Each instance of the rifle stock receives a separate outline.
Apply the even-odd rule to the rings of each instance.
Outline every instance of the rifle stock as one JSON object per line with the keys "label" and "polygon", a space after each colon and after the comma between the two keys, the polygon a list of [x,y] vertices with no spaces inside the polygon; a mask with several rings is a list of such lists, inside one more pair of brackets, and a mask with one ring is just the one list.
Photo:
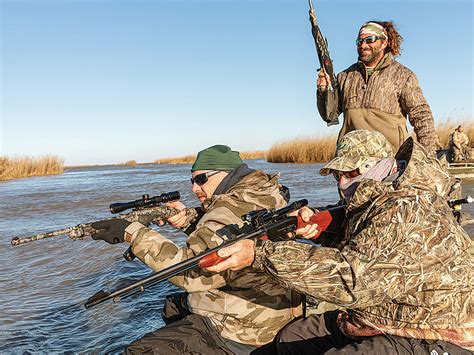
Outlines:
{"label": "rifle stock", "polygon": [[338,205],[340,206],[333,207],[315,212],[308,222],[303,221],[300,216],[298,216],[297,229],[304,227],[309,224],[318,224],[318,231],[316,235],[310,239],[314,240],[320,237],[324,234],[337,234],[341,232],[341,228],[343,224],[345,217],[345,209],[346,205]]}

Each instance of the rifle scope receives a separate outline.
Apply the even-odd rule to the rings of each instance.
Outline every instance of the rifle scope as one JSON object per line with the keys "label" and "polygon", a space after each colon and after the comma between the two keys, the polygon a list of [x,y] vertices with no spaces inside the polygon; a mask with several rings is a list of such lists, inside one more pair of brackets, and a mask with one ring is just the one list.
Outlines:
{"label": "rifle scope", "polygon": [[142,198],[140,199],[128,202],[122,202],[114,203],[109,206],[111,212],[114,214],[124,211],[128,209],[138,209],[150,206],[158,205],[158,204],[180,199],[180,193],[177,191],[172,191],[174,192],[164,193],[158,196],[151,197],[147,194],[142,196]]}
{"label": "rifle scope", "polygon": [[287,214],[291,212],[296,211],[307,205],[308,201],[305,199],[301,199],[290,204],[278,210],[271,210],[263,209],[252,211],[246,214],[241,217],[242,220],[249,223],[255,227],[258,228],[266,223],[279,218],[286,218]]}

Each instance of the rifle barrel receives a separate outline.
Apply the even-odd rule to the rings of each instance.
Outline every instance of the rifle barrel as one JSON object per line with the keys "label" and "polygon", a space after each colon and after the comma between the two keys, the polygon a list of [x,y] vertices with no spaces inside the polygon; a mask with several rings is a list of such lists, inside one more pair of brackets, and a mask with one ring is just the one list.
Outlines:
{"label": "rifle barrel", "polygon": [[[85,304],[84,303],[85,308],[90,308],[111,299],[117,302],[129,296],[145,289],[155,284],[163,281],[200,265],[201,260],[207,256],[217,252],[221,248],[231,245],[240,240],[257,238],[263,235],[267,232],[267,228],[263,227],[249,233],[243,233],[233,238],[226,241],[222,244],[213,248],[207,250],[195,256],[168,267],[145,278],[118,290],[109,293],[101,290],[87,300]],[[287,223],[286,221],[281,221],[274,224],[276,225],[280,224],[283,225]]]}
{"label": "rifle barrel", "polygon": [[[154,273],[147,277],[125,287],[117,290],[111,293],[100,291],[88,299],[84,305],[87,309],[109,300],[112,299],[117,302],[129,296],[141,291],[142,293],[147,288],[155,284],[165,280],[199,265],[199,260],[191,260],[197,258],[194,257],[176,265],[173,265],[159,272]],[[100,297],[96,296],[100,294]]]}
{"label": "rifle barrel", "polygon": [[29,236],[20,238],[21,237],[16,237],[11,240],[11,246],[15,246],[42,239],[63,235],[69,234],[74,228],[75,227],[67,227],[69,228],[60,229],[55,231],[44,233]]}
{"label": "rifle barrel", "polygon": [[[83,223],[73,227],[69,227],[45,233],[42,233],[25,237],[14,237],[11,241],[11,245],[15,246],[39,240],[53,237],[61,235],[68,235],[72,239],[83,239],[99,232],[91,227],[92,222],[90,223]],[[118,215],[114,218],[124,219],[130,222],[138,221],[148,224],[158,219],[166,219],[174,215],[180,211],[178,209],[159,205],[136,210],[125,214]]]}

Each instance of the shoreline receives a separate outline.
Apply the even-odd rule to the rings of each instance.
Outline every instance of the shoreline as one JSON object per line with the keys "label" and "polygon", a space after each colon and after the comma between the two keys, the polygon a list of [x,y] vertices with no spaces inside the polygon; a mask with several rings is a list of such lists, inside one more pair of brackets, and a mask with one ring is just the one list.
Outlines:
{"label": "shoreline", "polygon": [[[82,165],[64,165],[64,158],[52,155],[40,157],[28,157],[10,158],[0,156],[0,182],[20,178],[39,176],[55,175],[63,173],[65,169],[72,169],[113,166],[123,166],[132,167],[150,164],[160,165],[165,164],[191,164],[195,159],[196,155],[188,155],[179,157],[158,159],[151,162],[138,162],[134,160],[130,160],[123,163],[117,163]],[[300,137],[275,142],[268,150],[244,151],[240,153],[242,160],[262,159],[270,163],[324,163],[334,157],[337,135],[326,136]],[[470,145],[474,145],[474,122],[447,121],[437,124],[436,129],[439,147],[448,147],[451,133],[460,124],[464,126],[464,130],[470,141]]]}

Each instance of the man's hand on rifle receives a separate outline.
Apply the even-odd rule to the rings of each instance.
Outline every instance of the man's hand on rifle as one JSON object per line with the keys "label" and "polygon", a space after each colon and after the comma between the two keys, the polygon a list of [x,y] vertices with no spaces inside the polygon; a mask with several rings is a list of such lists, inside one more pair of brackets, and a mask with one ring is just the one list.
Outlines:
{"label": "man's hand on rifle", "polygon": [[246,240],[241,240],[227,247],[218,250],[218,256],[228,259],[208,268],[206,269],[213,272],[219,272],[224,271],[229,269],[234,271],[239,270],[251,265],[253,263],[255,255],[255,242],[250,239],[244,239]]}
{"label": "man's hand on rifle", "polygon": [[[178,200],[177,201],[173,201],[169,202],[166,203],[166,206],[180,210],[180,212],[173,216],[167,219],[167,223],[174,227],[179,229],[185,225],[187,221],[186,208],[186,207],[183,203]],[[161,223],[160,221],[160,225],[164,225],[165,223],[166,222]]]}
{"label": "man's hand on rifle", "polygon": [[186,207],[183,203],[178,200],[176,201],[172,201],[165,204],[167,207],[174,208],[180,210],[180,212],[173,216],[172,216],[165,221],[161,219],[158,223],[159,226],[163,226],[167,223],[176,228],[181,228],[186,222]]}
{"label": "man's hand on rifle", "polygon": [[[298,229],[293,233],[289,236],[290,238],[300,236],[305,239],[310,239],[314,237],[318,234],[318,225],[314,223],[315,224],[309,224],[304,227]],[[314,211],[307,207],[303,207],[297,211],[293,212],[288,215],[293,216],[299,216],[305,222],[309,222],[311,217],[314,215]]]}
{"label": "man's hand on rifle", "polygon": [[323,68],[321,68],[318,75],[317,83],[317,87],[318,91],[323,92],[327,91],[330,81],[330,77],[325,71]]}
{"label": "man's hand on rifle", "polygon": [[[251,265],[253,263],[255,256],[255,244],[254,240],[248,239],[243,239],[227,247],[223,248],[218,251],[218,256],[228,259],[206,269],[213,272],[221,272],[229,269],[234,271],[239,270]],[[318,224],[312,223],[296,230],[295,232],[287,236],[291,237],[300,236],[306,239],[310,239],[318,234]],[[309,222],[311,217],[314,215],[314,211],[308,207],[304,207],[289,214],[291,216],[298,216],[305,222]]]}
{"label": "man's hand on rifle", "polygon": [[116,218],[108,220],[93,222],[90,227],[100,231],[96,234],[92,235],[92,239],[97,240],[103,240],[110,244],[115,244],[124,242],[125,240],[124,233],[125,235],[125,230],[131,222],[123,219]]}

